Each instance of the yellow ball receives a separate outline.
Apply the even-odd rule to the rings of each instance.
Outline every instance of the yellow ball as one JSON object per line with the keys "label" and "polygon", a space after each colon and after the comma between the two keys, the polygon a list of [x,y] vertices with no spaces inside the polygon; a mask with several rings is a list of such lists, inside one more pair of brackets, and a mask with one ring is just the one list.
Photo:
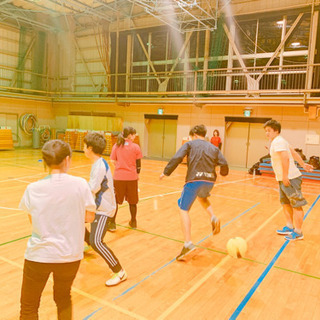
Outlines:
{"label": "yellow ball", "polygon": [[229,255],[235,258],[239,258],[243,257],[247,250],[247,241],[240,237],[235,237],[230,239],[229,239],[227,243],[227,250],[229,254]]}

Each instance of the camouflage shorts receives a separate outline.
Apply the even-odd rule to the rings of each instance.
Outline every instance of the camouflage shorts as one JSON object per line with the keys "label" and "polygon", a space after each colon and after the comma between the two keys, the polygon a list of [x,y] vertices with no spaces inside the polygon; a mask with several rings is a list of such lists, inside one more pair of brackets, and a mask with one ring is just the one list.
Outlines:
{"label": "camouflage shorts", "polygon": [[288,186],[284,186],[283,182],[279,180],[279,186],[280,200],[281,204],[289,204],[294,208],[302,207],[303,206],[307,204],[307,202],[303,196],[301,190],[302,179],[301,176],[293,179],[290,179],[290,185]]}

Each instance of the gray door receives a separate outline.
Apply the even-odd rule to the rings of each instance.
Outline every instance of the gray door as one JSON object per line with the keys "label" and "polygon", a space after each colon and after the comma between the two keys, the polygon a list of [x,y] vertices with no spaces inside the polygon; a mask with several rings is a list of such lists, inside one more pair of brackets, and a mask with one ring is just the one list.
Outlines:
{"label": "gray door", "polygon": [[262,124],[258,123],[233,122],[226,128],[225,149],[225,156],[230,166],[240,167],[241,168],[250,168],[254,163],[258,162],[261,157],[269,153],[266,147],[268,142],[265,136],[265,132]]}
{"label": "gray door", "polygon": [[176,150],[176,140],[177,124],[177,120],[167,119],[150,119],[147,125],[148,135],[148,157],[160,159],[169,159],[175,154]]}

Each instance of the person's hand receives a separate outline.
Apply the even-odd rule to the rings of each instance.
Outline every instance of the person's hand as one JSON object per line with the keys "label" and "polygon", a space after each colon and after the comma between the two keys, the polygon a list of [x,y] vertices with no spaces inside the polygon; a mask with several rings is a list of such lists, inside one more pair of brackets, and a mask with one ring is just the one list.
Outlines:
{"label": "person's hand", "polygon": [[285,187],[286,186],[287,187],[291,185],[290,183],[290,179],[289,181],[288,177],[283,177],[283,180],[282,181]]}
{"label": "person's hand", "polygon": [[165,177],[164,173],[162,173],[159,178],[161,180]]}
{"label": "person's hand", "polygon": [[312,172],[314,169],[312,165],[305,163],[304,162],[303,168],[308,172]]}

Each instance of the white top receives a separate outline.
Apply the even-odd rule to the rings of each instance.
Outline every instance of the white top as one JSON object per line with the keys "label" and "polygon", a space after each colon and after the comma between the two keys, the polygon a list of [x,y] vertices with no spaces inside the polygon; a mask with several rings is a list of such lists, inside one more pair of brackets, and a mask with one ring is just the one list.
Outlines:
{"label": "white top", "polygon": [[278,181],[282,181],[283,179],[283,173],[281,157],[279,153],[279,152],[283,151],[287,151],[288,153],[289,159],[289,163],[288,178],[291,179],[301,176],[301,172],[299,170],[296,166],[292,155],[290,149],[288,142],[281,136],[280,135],[275,138],[271,141],[270,151],[272,166],[276,176],[276,180]]}
{"label": "white top", "polygon": [[30,184],[27,188],[20,202],[19,208],[29,213],[32,218],[32,235],[28,242],[25,257],[27,260],[46,263],[64,263],[77,261],[83,259],[83,248],[85,224],[85,214],[86,210],[93,212],[95,211],[95,203],[86,180],[63,173],[50,175],[44,179]]}
{"label": "white top", "polygon": [[96,213],[102,215],[106,215],[110,217],[114,216],[116,208],[116,202],[115,198],[113,180],[111,171],[107,162],[104,158],[100,157],[92,166],[90,174],[90,178],[89,185],[92,192],[95,198],[96,207],[97,207]]}

